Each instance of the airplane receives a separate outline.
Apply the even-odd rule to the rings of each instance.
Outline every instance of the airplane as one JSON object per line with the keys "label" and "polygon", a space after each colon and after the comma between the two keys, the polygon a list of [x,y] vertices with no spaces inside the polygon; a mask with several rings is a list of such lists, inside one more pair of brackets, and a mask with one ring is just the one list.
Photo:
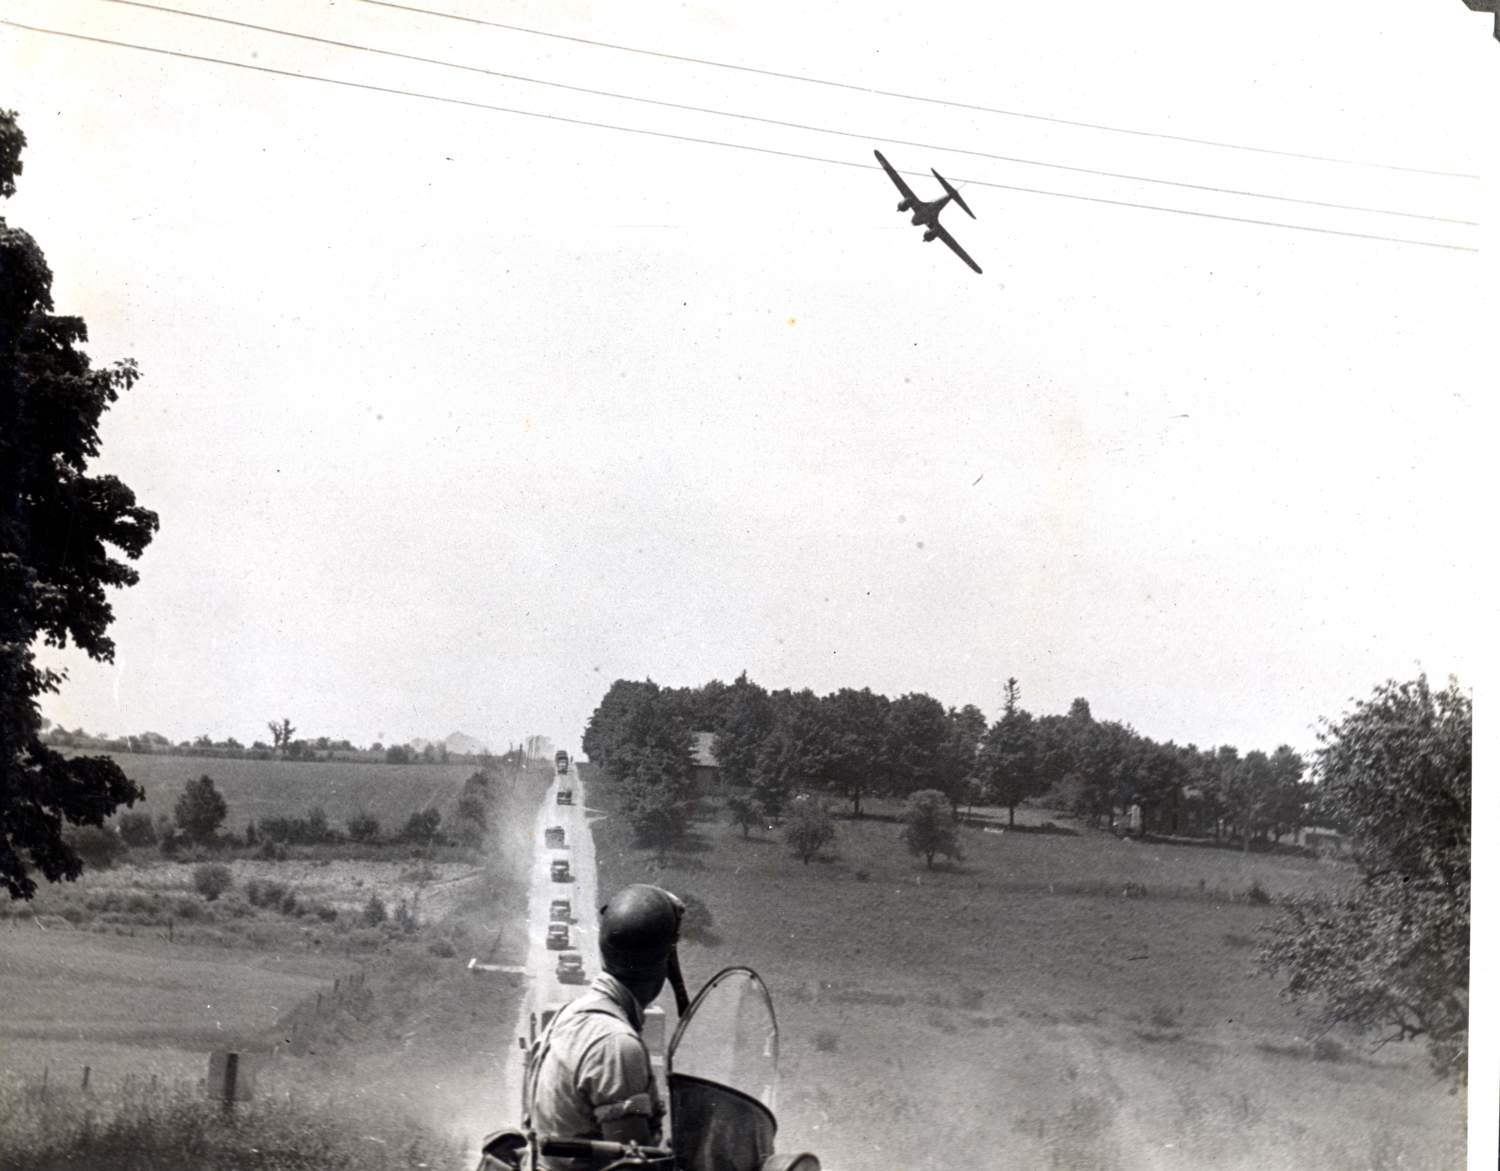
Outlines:
{"label": "airplane", "polygon": [[897,206],[898,213],[913,210],[912,221],[913,225],[926,225],[927,229],[922,236],[925,243],[940,238],[976,273],[982,273],[981,269],[939,222],[939,215],[950,200],[955,202],[972,218],[977,218],[956,190],[934,168],[932,172],[947,193],[941,199],[929,202],[918,199],[912,190],[878,150],[873,153],[881,166],[902,194],[903,199]]}

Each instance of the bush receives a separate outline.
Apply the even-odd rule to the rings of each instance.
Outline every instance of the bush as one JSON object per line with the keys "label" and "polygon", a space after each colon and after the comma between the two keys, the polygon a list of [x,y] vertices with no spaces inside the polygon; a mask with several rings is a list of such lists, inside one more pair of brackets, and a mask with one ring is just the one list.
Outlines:
{"label": "bush", "polygon": [[233,885],[232,873],[227,866],[219,863],[204,863],[195,867],[192,876],[193,885],[206,901],[214,901]]}
{"label": "bush", "polygon": [[792,853],[806,865],[834,840],[836,833],[831,816],[823,802],[811,797],[799,797],[791,803],[782,828],[784,839]]}
{"label": "bush", "polygon": [[96,826],[80,826],[67,829],[63,835],[65,841],[76,851],[87,867],[101,870],[111,868],[119,858],[128,853],[128,845],[112,830]]}
{"label": "bush", "polygon": [[338,918],[338,911],[333,907],[326,904],[319,904],[314,908],[316,916],[320,921],[327,922],[335,922]]}
{"label": "bush", "polygon": [[388,917],[387,907],[378,894],[372,894],[362,913],[362,920],[366,926],[375,927],[384,923]]}
{"label": "bush", "polygon": [[1246,900],[1253,905],[1269,905],[1272,900],[1270,895],[1261,885],[1257,879],[1250,885],[1245,894]]}
{"label": "bush", "polygon": [[430,809],[416,811],[411,814],[401,832],[401,837],[403,841],[431,844],[436,840],[441,819],[440,810]]}
{"label": "bush", "polygon": [[150,815],[142,811],[128,811],[118,816],[117,829],[122,840],[130,847],[151,847],[157,844],[157,832]]}
{"label": "bush", "polygon": [[356,842],[372,842],[378,839],[381,827],[378,819],[364,811],[361,811],[347,821],[347,831],[349,839]]}
{"label": "bush", "polygon": [[448,940],[440,939],[430,943],[427,949],[429,953],[440,958],[453,958],[456,954],[454,946]]}

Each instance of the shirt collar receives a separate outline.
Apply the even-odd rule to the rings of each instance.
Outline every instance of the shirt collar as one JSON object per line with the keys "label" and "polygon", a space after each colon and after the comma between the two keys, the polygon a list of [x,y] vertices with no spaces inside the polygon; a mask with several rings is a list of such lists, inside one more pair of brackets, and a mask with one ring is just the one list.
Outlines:
{"label": "shirt collar", "polygon": [[632,1026],[639,1032],[643,1026],[644,1020],[643,1009],[633,994],[623,982],[608,972],[601,971],[592,982],[592,990],[608,998],[624,1010]]}

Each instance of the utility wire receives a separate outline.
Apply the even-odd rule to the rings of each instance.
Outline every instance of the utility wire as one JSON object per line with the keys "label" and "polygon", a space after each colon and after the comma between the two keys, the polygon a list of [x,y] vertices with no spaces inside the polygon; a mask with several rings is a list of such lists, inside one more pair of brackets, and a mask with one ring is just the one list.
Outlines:
{"label": "utility wire", "polygon": [[841,81],[629,46],[400,3],[389,0],[358,0],[375,6],[515,32],[693,64],[702,65],[882,96],[947,106],[955,108],[1083,128],[1306,160],[1474,180],[1481,178],[1474,174],[1307,153],[1089,122],[858,85]]}
{"label": "utility wire", "polygon": [[[664,131],[620,125],[406,89],[316,75],[160,47],[126,42],[75,32],[41,27],[1,18],[0,25],[36,33],[296,79],[320,82],[361,90],[432,101],[464,107],[695,144],[716,146],[781,157],[874,171],[880,171],[877,165]],[[986,188],[1189,216],[1199,218],[1351,238],[1467,252],[1478,252],[1474,246],[1405,238],[1156,205],[960,177],[956,181]]]}
{"label": "utility wire", "polygon": [[565,90],[590,95],[712,115],[828,135],[888,143],[1119,180],[1156,184],[1191,190],[1341,210],[1471,226],[1477,226],[1475,221],[1445,216],[1222,187],[1098,169],[837,129],[593,88],[516,74],[442,59],[366,45],[151,3],[146,0],[104,0],[104,2],[216,23],[299,40],[479,74],[490,77]]}

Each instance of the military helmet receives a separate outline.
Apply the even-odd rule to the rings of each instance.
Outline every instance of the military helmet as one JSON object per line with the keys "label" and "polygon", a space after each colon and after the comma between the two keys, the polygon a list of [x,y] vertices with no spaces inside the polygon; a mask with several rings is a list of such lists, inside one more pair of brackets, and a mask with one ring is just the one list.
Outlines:
{"label": "military helmet", "polygon": [[633,884],[622,889],[599,910],[599,944],[601,957],[607,970],[621,977],[646,977],[665,973],[669,957],[677,941],[684,905],[680,899],[660,887],[644,884]]}

